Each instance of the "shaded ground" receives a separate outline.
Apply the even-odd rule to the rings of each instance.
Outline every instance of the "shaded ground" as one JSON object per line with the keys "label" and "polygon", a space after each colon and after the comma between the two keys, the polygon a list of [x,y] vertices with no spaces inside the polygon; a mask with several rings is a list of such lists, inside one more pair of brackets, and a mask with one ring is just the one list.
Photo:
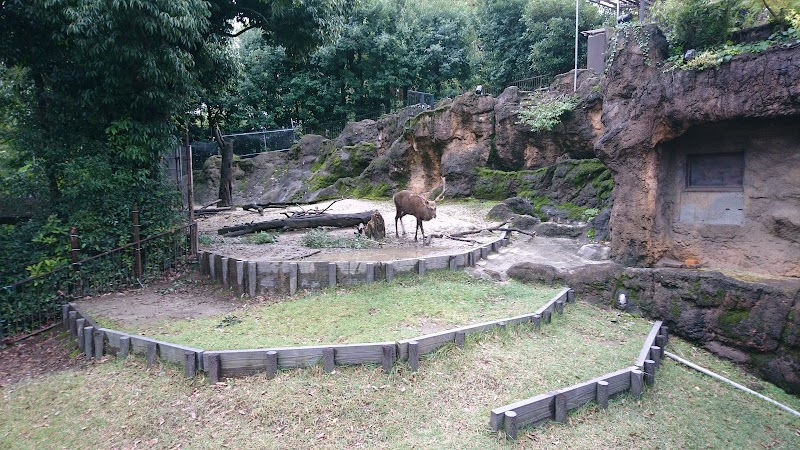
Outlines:
{"label": "shaded ground", "polygon": [[77,354],[73,340],[58,326],[53,329],[18,342],[0,350],[0,388],[4,387],[23,379],[36,377],[59,371],[84,368],[87,363],[85,359]]}
{"label": "shaded ground", "polygon": [[[140,289],[108,294],[79,300],[75,303],[78,308],[103,325],[124,330],[130,327],[139,327],[149,325],[154,325],[176,319],[186,319],[217,315],[239,309],[245,305],[245,301],[237,297],[233,291],[228,290],[197,273],[196,268],[173,278],[151,283]],[[265,301],[265,297],[261,296],[248,301]]]}

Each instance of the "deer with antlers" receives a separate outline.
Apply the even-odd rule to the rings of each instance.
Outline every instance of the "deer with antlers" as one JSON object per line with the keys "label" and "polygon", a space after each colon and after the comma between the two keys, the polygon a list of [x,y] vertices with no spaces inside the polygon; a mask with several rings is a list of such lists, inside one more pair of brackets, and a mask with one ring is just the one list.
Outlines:
{"label": "deer with antlers", "polygon": [[433,200],[428,200],[427,196],[422,195],[409,190],[403,190],[395,194],[393,198],[396,208],[396,214],[395,223],[396,235],[399,239],[399,234],[397,228],[397,222],[400,221],[400,225],[403,229],[403,234],[406,234],[402,219],[406,215],[411,215],[416,218],[415,241],[417,241],[417,229],[422,232],[423,240],[425,239],[424,231],[422,222],[431,220],[436,217],[436,202],[440,201],[444,196],[446,185],[445,177],[442,177],[442,192]]}

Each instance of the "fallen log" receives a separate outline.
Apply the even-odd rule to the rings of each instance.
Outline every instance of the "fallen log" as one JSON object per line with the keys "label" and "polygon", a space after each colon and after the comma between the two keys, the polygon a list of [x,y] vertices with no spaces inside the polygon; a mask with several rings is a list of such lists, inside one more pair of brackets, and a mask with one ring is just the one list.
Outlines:
{"label": "fallen log", "polygon": [[343,228],[344,227],[351,227],[368,223],[372,217],[374,211],[366,211],[364,212],[345,214],[322,214],[282,219],[277,219],[263,222],[246,224],[237,226],[224,227],[218,230],[218,234],[230,237],[234,237],[259,231],[295,229],[323,227],[323,226]]}
{"label": "fallen log", "polygon": [[234,208],[230,207],[219,207],[220,208],[194,210],[194,214],[199,216],[206,215],[210,215],[222,212],[230,211]]}

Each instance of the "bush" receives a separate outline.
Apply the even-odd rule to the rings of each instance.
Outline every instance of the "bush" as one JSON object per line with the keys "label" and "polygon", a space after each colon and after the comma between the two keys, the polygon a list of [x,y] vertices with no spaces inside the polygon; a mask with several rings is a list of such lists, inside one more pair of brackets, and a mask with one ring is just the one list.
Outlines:
{"label": "bush", "polygon": [[533,104],[529,106],[521,108],[519,112],[519,123],[529,125],[534,132],[547,130],[551,130],[561,122],[561,118],[565,113],[573,110],[579,104],[579,97],[575,96],[570,96],[562,95],[558,97],[550,99],[544,99],[540,98]]}
{"label": "bush", "polygon": [[347,237],[335,237],[320,229],[313,229],[304,235],[302,241],[305,246],[312,248],[338,248],[361,249],[369,248],[372,244],[368,239],[360,235],[357,235],[351,238]]}
{"label": "bush", "polygon": [[244,241],[251,244],[269,244],[277,242],[278,238],[276,234],[271,233],[262,231],[262,232],[255,233],[244,237]]}

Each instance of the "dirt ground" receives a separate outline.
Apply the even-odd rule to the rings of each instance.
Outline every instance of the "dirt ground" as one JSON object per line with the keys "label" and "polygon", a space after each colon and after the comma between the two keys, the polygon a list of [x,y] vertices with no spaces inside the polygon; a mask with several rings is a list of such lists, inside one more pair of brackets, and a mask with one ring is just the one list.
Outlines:
{"label": "dirt ground", "polygon": [[[361,261],[384,261],[425,256],[433,256],[471,247],[477,244],[444,238],[434,238],[427,244],[423,244],[422,235],[416,243],[413,236],[416,223],[415,217],[407,216],[402,219],[407,235],[401,234],[404,228],[400,227],[400,238],[396,237],[394,224],[395,208],[391,200],[379,201],[345,199],[334,202],[328,201],[309,206],[265,210],[262,217],[258,213],[239,209],[214,215],[197,217],[201,238],[201,249],[241,259],[254,260],[281,260],[340,261],[357,259]],[[334,214],[356,213],[378,210],[384,219],[386,227],[386,238],[375,242],[369,249],[355,250],[331,248],[323,249],[313,249],[302,245],[302,239],[308,230],[298,230],[279,233],[277,242],[273,244],[248,244],[246,237],[229,238],[219,236],[217,231],[223,227],[285,218],[284,212],[318,209],[322,210],[331,205],[327,212]],[[497,202],[444,203],[438,205],[436,218],[423,223],[426,236],[454,233],[491,227],[500,224],[486,219],[486,214]],[[341,229],[331,228],[324,229],[333,237],[353,237],[357,231],[354,227]],[[467,236],[472,240],[483,243],[499,236],[499,233],[485,233]]]}

